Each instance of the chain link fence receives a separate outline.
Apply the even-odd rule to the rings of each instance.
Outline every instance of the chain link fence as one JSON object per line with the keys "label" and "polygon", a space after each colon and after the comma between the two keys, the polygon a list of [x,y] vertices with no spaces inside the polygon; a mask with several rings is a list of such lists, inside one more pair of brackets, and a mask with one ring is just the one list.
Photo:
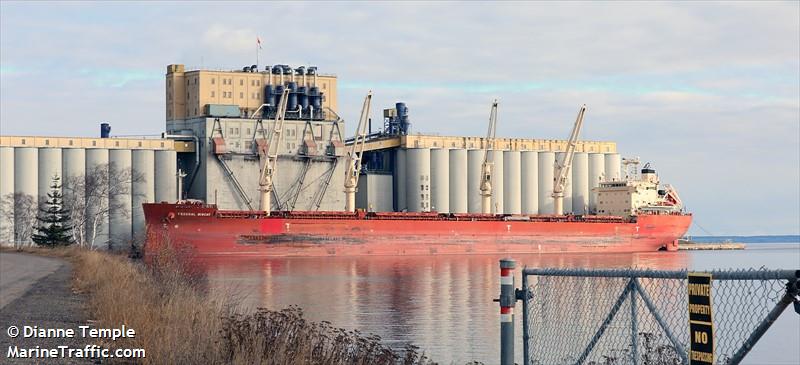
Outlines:
{"label": "chain link fence", "polygon": [[[597,365],[636,364],[659,365],[688,364],[690,346],[687,283],[687,271],[617,270],[549,269],[524,269],[523,274],[523,289],[517,294],[523,301],[523,329],[524,361],[526,365],[582,364]],[[749,270],[745,271],[712,271],[711,296],[714,331],[713,336],[715,364],[738,364],[741,360],[786,307],[794,301],[794,310],[799,310],[796,271]]]}

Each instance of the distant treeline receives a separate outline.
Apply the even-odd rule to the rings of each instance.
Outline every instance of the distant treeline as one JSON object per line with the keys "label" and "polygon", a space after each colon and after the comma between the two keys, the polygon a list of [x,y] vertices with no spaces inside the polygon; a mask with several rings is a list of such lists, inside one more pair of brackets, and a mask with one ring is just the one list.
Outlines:
{"label": "distant treeline", "polygon": [[733,242],[748,243],[800,243],[800,235],[762,235],[760,236],[691,236],[691,240],[695,242],[700,242],[704,243],[709,242],[722,242],[728,240]]}

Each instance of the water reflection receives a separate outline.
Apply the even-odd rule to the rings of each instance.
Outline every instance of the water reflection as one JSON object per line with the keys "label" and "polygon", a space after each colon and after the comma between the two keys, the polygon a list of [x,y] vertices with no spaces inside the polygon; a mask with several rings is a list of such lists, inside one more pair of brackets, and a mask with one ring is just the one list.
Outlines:
{"label": "water reflection", "polygon": [[[308,318],[315,321],[327,320],[335,325],[381,336],[387,344],[398,348],[412,342],[438,361],[445,363],[478,360],[491,363],[498,358],[498,306],[492,301],[499,293],[498,261],[502,256],[457,255],[459,256],[270,258],[208,258],[197,261],[207,272],[212,290],[233,291],[240,296],[245,310],[261,307],[276,309],[297,305],[303,308]],[[539,254],[514,256],[519,264],[531,267],[635,268],[676,269],[686,267],[689,261],[686,252],[659,252],[634,254]],[[517,284],[521,278],[517,269]]]}

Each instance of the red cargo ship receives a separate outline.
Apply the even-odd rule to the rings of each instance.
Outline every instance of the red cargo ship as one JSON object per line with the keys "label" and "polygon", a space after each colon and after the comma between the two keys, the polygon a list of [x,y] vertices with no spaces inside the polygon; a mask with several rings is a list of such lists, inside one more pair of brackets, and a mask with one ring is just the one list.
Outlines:
{"label": "red cargo ship", "polygon": [[692,218],[691,214],[675,213],[650,213],[626,218],[615,216],[452,214],[427,213],[307,212],[287,212],[227,211],[203,203],[181,202],[177,203],[150,203],[143,206],[147,224],[148,250],[167,242],[191,249],[195,255],[304,256],[419,255],[462,254],[501,254],[579,252],[637,252],[678,249],[676,240],[688,230]]}

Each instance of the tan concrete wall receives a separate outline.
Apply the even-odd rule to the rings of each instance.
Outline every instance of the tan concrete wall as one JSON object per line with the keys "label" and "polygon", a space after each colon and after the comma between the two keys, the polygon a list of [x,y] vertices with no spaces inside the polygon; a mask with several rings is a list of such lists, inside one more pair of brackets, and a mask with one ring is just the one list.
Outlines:
{"label": "tan concrete wall", "polygon": [[[426,135],[408,135],[366,142],[365,150],[376,150],[399,146],[406,148],[440,148],[463,149],[483,149],[485,142],[483,137],[432,136]],[[497,138],[494,142],[494,149],[513,151],[565,151],[567,141],[560,140],[507,138]],[[604,141],[577,141],[576,152],[616,153],[616,143]]]}
{"label": "tan concrete wall", "polygon": [[175,141],[162,139],[138,139],[116,138],[95,138],[73,137],[24,136],[0,136],[0,146],[7,147],[48,147],[71,148],[97,148],[120,149],[141,149],[164,150],[171,150],[175,149]]}
{"label": "tan concrete wall", "polygon": [[[204,105],[211,104],[238,105],[242,109],[246,109],[249,115],[262,105],[264,98],[264,87],[270,83],[274,85],[280,82],[277,75],[272,75],[265,72],[256,72],[195,70],[184,72],[182,65],[168,65],[166,79],[167,106],[166,115],[166,120],[184,119],[204,116]],[[337,77],[332,75],[317,75],[317,85],[324,94],[323,106],[328,107],[338,113],[337,85]],[[299,86],[312,86],[314,77],[307,77],[304,85],[301,77],[294,77]],[[285,76],[283,81],[289,81],[291,77]]]}

